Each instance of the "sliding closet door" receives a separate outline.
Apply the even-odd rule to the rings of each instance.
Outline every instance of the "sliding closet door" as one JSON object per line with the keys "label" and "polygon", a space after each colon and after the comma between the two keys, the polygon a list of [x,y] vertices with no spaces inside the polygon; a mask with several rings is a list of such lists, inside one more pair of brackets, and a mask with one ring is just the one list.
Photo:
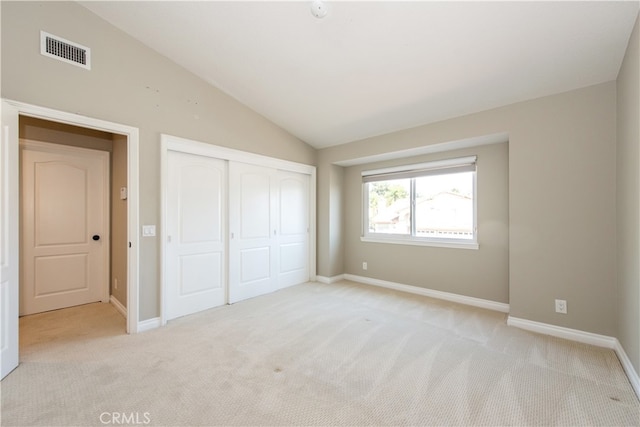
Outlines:
{"label": "sliding closet door", "polygon": [[277,175],[278,201],[278,211],[279,231],[276,237],[278,249],[278,289],[302,283],[309,281],[309,175],[291,172],[278,171]]}
{"label": "sliding closet door", "polygon": [[277,253],[276,242],[273,237],[277,235],[277,222],[275,218],[277,211],[277,190],[274,185],[276,170],[270,168],[236,162],[229,162],[229,202],[230,206],[229,215],[230,236],[229,245],[230,254],[229,277],[229,302],[232,303],[277,290]]}
{"label": "sliding closet door", "polygon": [[167,168],[167,204],[166,287],[166,316],[167,320],[193,313],[224,304],[226,302],[225,269],[226,264],[225,249],[226,191],[227,185],[225,161],[209,157],[172,151],[168,151]]}
{"label": "sliding closet door", "polygon": [[227,303],[232,303],[276,291],[285,287],[307,282],[315,270],[314,230],[315,226],[315,167],[309,166],[169,136],[163,134],[162,141],[163,230],[163,257],[162,322],[185,315]]}
{"label": "sliding closet door", "polygon": [[267,167],[234,162],[229,163],[230,192],[230,239],[229,302],[233,303],[242,300],[308,281],[309,277],[309,175],[298,173],[281,171]]}

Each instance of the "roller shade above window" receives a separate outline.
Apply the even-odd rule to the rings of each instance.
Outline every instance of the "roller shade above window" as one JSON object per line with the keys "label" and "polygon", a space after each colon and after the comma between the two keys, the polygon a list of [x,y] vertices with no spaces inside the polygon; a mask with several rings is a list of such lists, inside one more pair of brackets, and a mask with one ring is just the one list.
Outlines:
{"label": "roller shade above window", "polygon": [[400,179],[413,178],[433,175],[437,175],[466,172],[476,172],[476,166],[477,156],[472,156],[468,157],[443,160],[404,166],[365,171],[361,171],[363,183]]}

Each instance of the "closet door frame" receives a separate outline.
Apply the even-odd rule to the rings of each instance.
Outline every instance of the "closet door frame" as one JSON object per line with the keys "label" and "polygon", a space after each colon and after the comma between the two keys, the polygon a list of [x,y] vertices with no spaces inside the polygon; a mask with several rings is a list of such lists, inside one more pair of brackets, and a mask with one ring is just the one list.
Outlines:
{"label": "closet door frame", "polygon": [[[304,164],[251,153],[165,134],[161,134],[161,216],[160,227],[161,255],[161,298],[160,305],[161,311],[160,316],[162,326],[167,323],[165,306],[167,298],[165,294],[167,287],[166,281],[167,277],[165,271],[167,251],[167,233],[166,226],[167,222],[168,152],[174,151],[210,157],[232,162],[239,162],[252,164],[280,170],[299,173],[309,175],[309,281],[316,281],[316,167]],[[229,254],[229,230],[227,217],[226,253]]]}

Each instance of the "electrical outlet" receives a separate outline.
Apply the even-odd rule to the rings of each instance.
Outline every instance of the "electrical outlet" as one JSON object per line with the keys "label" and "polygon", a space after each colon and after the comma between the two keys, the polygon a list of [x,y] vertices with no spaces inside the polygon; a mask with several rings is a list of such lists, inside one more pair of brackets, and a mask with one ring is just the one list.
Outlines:
{"label": "electrical outlet", "polygon": [[368,265],[366,261],[362,263],[362,268],[363,270],[367,270],[368,269]]}
{"label": "electrical outlet", "polygon": [[118,279],[116,278],[114,278],[114,289],[117,290],[118,288]]}
{"label": "electrical outlet", "polygon": [[556,313],[567,314],[567,304],[566,300],[562,300],[556,299],[555,302],[555,309]]}

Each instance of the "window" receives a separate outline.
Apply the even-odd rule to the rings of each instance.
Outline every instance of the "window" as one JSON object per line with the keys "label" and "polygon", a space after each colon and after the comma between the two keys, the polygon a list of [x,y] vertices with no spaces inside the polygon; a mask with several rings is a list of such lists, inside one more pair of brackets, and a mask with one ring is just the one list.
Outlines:
{"label": "window", "polygon": [[477,248],[476,215],[476,156],[362,172],[364,200],[363,212],[364,216],[363,240],[368,241],[448,246]]}

